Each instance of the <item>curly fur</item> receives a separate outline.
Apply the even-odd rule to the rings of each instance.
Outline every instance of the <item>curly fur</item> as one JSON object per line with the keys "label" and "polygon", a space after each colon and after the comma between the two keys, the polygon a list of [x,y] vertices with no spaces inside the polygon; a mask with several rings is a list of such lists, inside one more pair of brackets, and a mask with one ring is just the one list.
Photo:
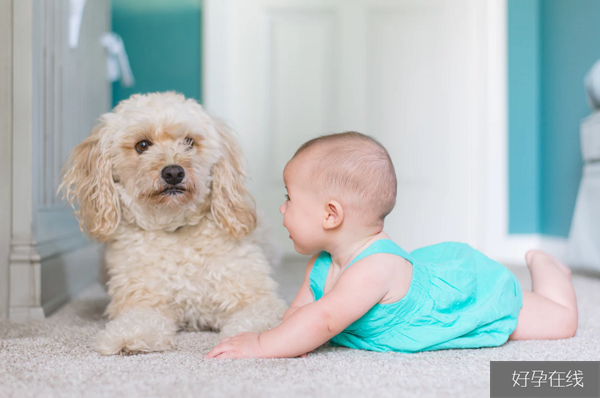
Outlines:
{"label": "curly fur", "polygon": [[[278,324],[287,305],[276,295],[276,284],[270,276],[270,265],[278,261],[278,251],[272,246],[265,228],[257,220],[254,202],[244,186],[245,173],[240,149],[234,137],[222,123],[208,115],[198,103],[172,92],[133,96],[119,104],[113,111],[102,116],[99,124],[86,139],[73,150],[63,172],[63,180],[59,190],[73,207],[82,231],[94,239],[106,243],[105,256],[108,278],[107,286],[111,300],[106,312],[111,320],[95,340],[93,348],[105,355],[169,350],[174,346],[172,338],[177,329],[220,330],[222,336],[231,336],[241,331],[261,332]],[[180,165],[186,173],[178,194],[164,194],[168,185],[161,177],[161,170],[168,165]],[[141,155],[135,148],[142,139],[153,144]],[[193,138],[193,146],[185,141]]]}

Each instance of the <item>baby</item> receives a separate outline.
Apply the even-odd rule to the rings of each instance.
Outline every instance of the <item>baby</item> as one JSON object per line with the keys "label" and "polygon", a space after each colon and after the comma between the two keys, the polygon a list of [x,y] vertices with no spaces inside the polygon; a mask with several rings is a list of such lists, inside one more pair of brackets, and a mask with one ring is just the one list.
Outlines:
{"label": "baby", "polygon": [[408,253],[393,242],[383,230],[384,220],[395,205],[397,183],[393,165],[386,149],[371,137],[355,132],[347,132],[316,138],[304,144],[286,165],[283,176],[288,194],[280,210],[284,217],[283,222],[298,253],[312,256],[307,265],[304,283],[278,326],[260,334],[246,332],[224,339],[205,358],[280,357],[302,357],[329,340],[331,345],[378,351],[415,352],[429,350],[499,346],[508,340],[543,339],[562,339],[574,336],[578,322],[576,299],[569,268],[543,251],[531,250],[525,256],[532,280],[532,292],[522,289],[516,277],[505,267],[465,244],[451,242],[425,247]]}

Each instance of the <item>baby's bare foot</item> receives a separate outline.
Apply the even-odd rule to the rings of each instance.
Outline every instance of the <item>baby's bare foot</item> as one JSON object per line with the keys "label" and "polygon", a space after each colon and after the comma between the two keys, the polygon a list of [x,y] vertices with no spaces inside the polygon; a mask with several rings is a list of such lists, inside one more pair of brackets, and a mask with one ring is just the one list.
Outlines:
{"label": "baby's bare foot", "polygon": [[530,266],[535,262],[536,263],[541,262],[554,264],[557,267],[567,275],[570,280],[571,278],[571,270],[567,266],[551,255],[540,250],[529,250],[525,256],[527,265]]}

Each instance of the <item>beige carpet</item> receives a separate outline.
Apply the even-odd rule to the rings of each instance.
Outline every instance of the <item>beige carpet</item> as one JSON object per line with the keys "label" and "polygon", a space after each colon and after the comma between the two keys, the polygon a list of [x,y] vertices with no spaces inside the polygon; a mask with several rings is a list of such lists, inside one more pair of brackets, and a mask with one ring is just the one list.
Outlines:
{"label": "beige carpet", "polygon": [[[414,354],[378,353],[326,346],[318,349],[306,359],[216,360],[203,360],[203,356],[219,341],[215,333],[178,333],[176,351],[126,357],[102,357],[88,347],[89,340],[106,324],[101,314],[108,301],[102,287],[94,285],[45,321],[28,323],[0,322],[0,397],[286,397],[485,397],[489,396],[489,361],[494,360],[600,360],[600,279],[599,275],[575,273],[573,279],[579,301],[580,323],[576,337],[567,340],[511,342],[496,348],[439,351]],[[282,295],[290,302],[302,279],[304,265],[289,263],[276,271],[276,278],[280,281]],[[525,268],[512,268],[526,288],[531,285]]]}

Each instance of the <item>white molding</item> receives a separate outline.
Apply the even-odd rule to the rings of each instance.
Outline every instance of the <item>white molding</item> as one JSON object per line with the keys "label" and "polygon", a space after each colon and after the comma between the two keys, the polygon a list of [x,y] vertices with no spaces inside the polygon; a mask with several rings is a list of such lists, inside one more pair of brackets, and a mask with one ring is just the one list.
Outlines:
{"label": "white molding", "polygon": [[558,259],[564,262],[567,243],[567,238],[554,237],[537,234],[513,234],[507,236],[501,241],[496,244],[494,253],[485,253],[494,259],[504,264],[525,266],[525,261],[524,256],[527,251],[533,249],[540,249],[552,255]]}
{"label": "white molding", "polygon": [[32,101],[33,91],[32,55],[33,51],[33,8],[31,0],[16,0],[12,2],[14,7],[13,28],[13,87],[18,88],[13,91],[13,192],[13,214],[12,233],[14,239],[23,240],[32,240],[33,208],[32,180],[33,176],[32,159],[32,135],[33,105]]}
{"label": "white molding", "polygon": [[74,50],[67,50],[66,35],[68,0],[45,1],[41,0],[12,0],[13,37],[12,86],[19,89],[12,92],[12,183],[10,192],[13,205],[8,273],[9,287],[9,318],[21,320],[43,318],[45,311],[53,310],[78,289],[98,276],[98,250],[80,233],[78,223],[72,215],[72,209],[54,196],[59,182],[60,167],[65,155],[91,131],[98,115],[108,110],[110,84],[105,81],[106,55],[97,38],[110,27],[109,0],[97,1],[86,10],[80,34],[80,47]]}
{"label": "white molding", "polygon": [[10,306],[9,319],[13,321],[43,320],[45,317],[43,308],[39,307],[20,307]]}
{"label": "white molding", "polygon": [[31,319],[44,319],[44,312],[41,306],[41,259],[39,254],[36,249],[36,242],[32,240],[13,240],[11,245],[10,262],[10,298],[9,319],[21,321]]}
{"label": "white molding", "polygon": [[202,67],[201,79],[203,83],[203,107],[213,115],[219,117],[223,117],[230,114],[229,102],[227,97],[229,84],[225,76],[230,76],[226,70],[230,65],[229,43],[230,38],[228,12],[231,6],[231,0],[204,0],[203,4],[201,28],[203,29],[202,49],[203,53],[201,57]]}
{"label": "white molding", "polygon": [[484,225],[484,242],[482,250],[488,256],[503,263],[524,264],[523,256],[526,250],[535,246],[539,239],[536,235],[511,236],[508,232],[508,114],[507,93],[508,89],[507,68],[507,0],[487,0],[487,68],[486,101],[487,107],[485,129],[487,135],[484,146],[486,177],[482,218]]}
{"label": "white molding", "polygon": [[485,186],[485,199],[483,204],[484,240],[483,251],[490,257],[499,259],[504,254],[508,235],[508,202],[507,179],[508,170],[507,153],[507,53],[506,0],[487,0],[487,24],[488,28],[487,43],[487,90],[486,101],[487,107],[485,129],[487,136],[484,144],[486,177]]}
{"label": "white molding", "polygon": [[13,163],[12,196],[13,211],[12,224],[12,236],[9,263],[9,318],[17,320],[36,319],[45,318],[41,304],[41,260],[36,248],[33,228],[34,220],[33,186],[34,176],[32,147],[33,143],[34,88],[33,57],[35,43],[34,32],[34,13],[33,0],[14,0],[13,5],[13,87],[19,88],[13,91]]}
{"label": "white molding", "polygon": [[12,0],[0,0],[0,186],[5,187],[0,192],[0,241],[0,319],[8,317],[9,299],[9,266],[12,206],[12,191],[9,187],[12,183],[12,54]]}

